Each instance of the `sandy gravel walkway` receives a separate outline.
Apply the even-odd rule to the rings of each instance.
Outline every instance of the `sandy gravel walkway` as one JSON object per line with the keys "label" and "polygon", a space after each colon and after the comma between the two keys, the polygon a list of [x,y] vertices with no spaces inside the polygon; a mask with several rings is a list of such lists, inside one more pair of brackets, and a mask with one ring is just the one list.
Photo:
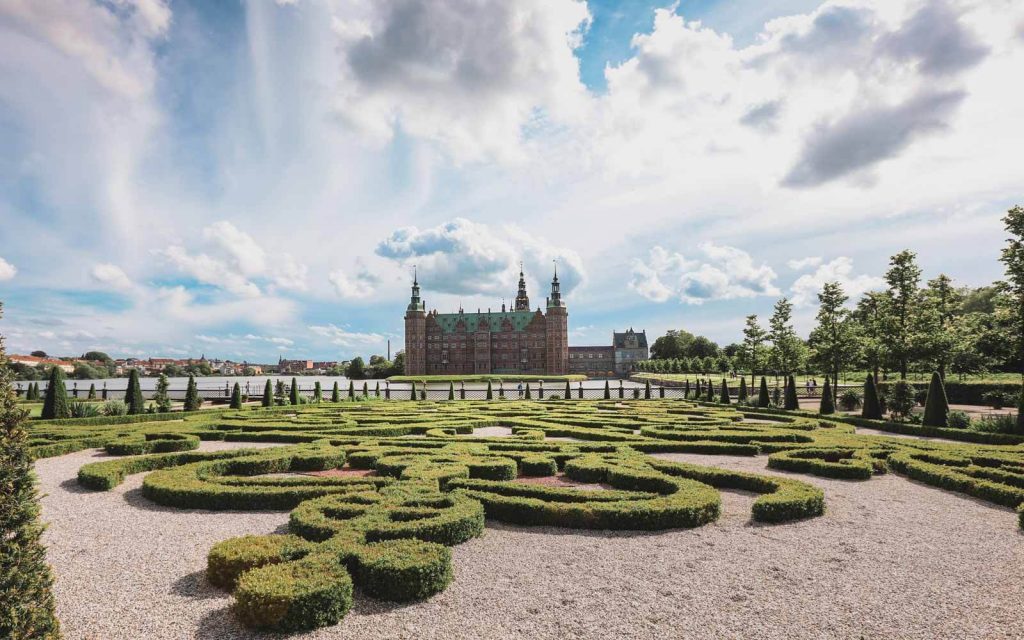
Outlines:
{"label": "sandy gravel walkway", "polygon": [[[839,482],[801,476],[826,489],[827,516],[784,526],[759,526],[749,522],[750,494],[724,492],[724,514],[718,523],[694,530],[650,534],[608,533],[525,528],[489,523],[484,537],[454,548],[456,581],[446,592],[424,603],[397,606],[357,596],[354,609],[342,624],[296,638],[1017,638],[1024,637],[1024,540],[1010,511],[888,475],[863,482]],[[266,638],[237,627],[229,611],[230,597],[207,585],[202,573],[209,546],[230,536],[278,531],[287,520],[287,513],[235,513],[174,510],[153,505],[139,495],[140,474],[108,494],[82,491],[73,480],[78,468],[98,455],[90,450],[36,463],[45,493],[44,518],[51,524],[45,539],[57,574],[58,611],[67,639]],[[767,473],[764,459],[667,454],[674,459]]]}

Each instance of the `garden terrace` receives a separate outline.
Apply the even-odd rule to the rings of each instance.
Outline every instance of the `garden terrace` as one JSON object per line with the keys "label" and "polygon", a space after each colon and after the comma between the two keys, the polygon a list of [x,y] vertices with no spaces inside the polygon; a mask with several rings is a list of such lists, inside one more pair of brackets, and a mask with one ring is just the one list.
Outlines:
{"label": "garden terrace", "polygon": [[[288,513],[286,526],[240,530],[206,547],[206,581],[233,595],[234,613],[224,624],[292,632],[346,623],[361,600],[407,602],[432,598],[466,577],[459,569],[460,548],[474,544],[491,527],[571,531],[669,532],[714,527],[743,494],[747,522],[786,528],[829,516],[830,498],[822,482],[912,487],[907,477],[935,491],[971,496],[998,510],[1024,505],[1024,447],[1006,444],[974,444],[856,434],[853,424],[795,412],[785,413],[672,399],[616,400],[586,401],[494,401],[344,402],[176,415],[175,420],[104,423],[95,420],[32,424],[32,454],[42,459],[84,449],[101,449],[108,455],[90,462],[86,452],[78,453],[77,484],[88,492],[117,493],[126,482],[151,509],[240,517],[261,521],[266,512]],[[509,437],[486,437],[476,431],[498,427],[509,429]],[[1009,529],[1024,525],[1024,515],[1014,516],[1002,525]],[[557,477],[558,484],[540,485],[525,480]],[[91,493],[71,493],[66,500],[90,500]]]}

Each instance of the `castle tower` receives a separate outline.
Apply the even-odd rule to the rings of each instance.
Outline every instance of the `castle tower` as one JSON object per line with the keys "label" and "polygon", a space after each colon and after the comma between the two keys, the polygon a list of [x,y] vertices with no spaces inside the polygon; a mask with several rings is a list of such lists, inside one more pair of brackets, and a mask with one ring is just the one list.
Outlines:
{"label": "castle tower", "polygon": [[416,272],[414,268],[414,281],[412,287],[410,302],[405,315],[405,375],[426,375],[426,316],[425,305],[420,296],[420,289]]}
{"label": "castle tower", "polygon": [[552,282],[550,295],[547,299],[547,312],[545,316],[546,330],[546,374],[551,375],[563,375],[568,373],[568,340],[567,321],[568,313],[560,294],[560,285],[557,275],[557,265],[556,265]]}
{"label": "castle tower", "polygon": [[530,311],[530,304],[526,289],[526,285],[524,275],[522,268],[522,263],[520,263],[520,271],[519,276],[518,291],[514,307],[515,311]]}

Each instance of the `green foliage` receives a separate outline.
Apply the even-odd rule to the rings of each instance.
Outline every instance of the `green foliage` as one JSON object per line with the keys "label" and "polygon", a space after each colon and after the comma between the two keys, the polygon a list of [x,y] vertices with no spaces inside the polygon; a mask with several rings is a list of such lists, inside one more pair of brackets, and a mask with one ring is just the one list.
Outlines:
{"label": "green foliage", "polygon": [[39,497],[29,449],[29,437],[22,425],[27,414],[17,406],[17,399],[11,386],[11,374],[7,366],[2,336],[0,336],[0,604],[0,637],[13,640],[58,639],[60,635],[52,589],[53,579],[41,540],[44,529],[39,517]]}
{"label": "green foliage", "polygon": [[[261,406],[265,408],[274,406],[274,394],[271,379],[268,378],[266,381],[261,402]],[[335,394],[337,391],[337,385],[335,382]]]}
{"label": "green foliage", "polygon": [[835,409],[834,396],[829,377],[826,375],[823,387],[819,413],[823,415],[830,415],[835,413]]}
{"label": "green foliage", "polygon": [[731,403],[730,392],[727,382],[723,377],[721,384],[720,394],[719,395],[720,403],[727,405]]}
{"label": "green foliage", "polygon": [[61,419],[70,417],[70,407],[69,407],[63,372],[58,366],[52,366],[41,414],[42,419]]}
{"label": "green foliage", "polygon": [[340,391],[339,386],[337,381],[335,380],[333,384],[331,397],[331,401],[336,403],[341,401]]}
{"label": "green foliage", "polygon": [[786,384],[785,390],[784,409],[787,410],[797,410],[800,408],[796,390],[796,384],[794,376],[789,375]]}
{"label": "green foliage", "polygon": [[910,415],[912,410],[916,403],[914,386],[904,380],[900,380],[893,384],[889,389],[887,396],[887,406],[894,418],[898,420],[906,420]]}
{"label": "green foliage", "polygon": [[319,380],[317,380],[314,385],[313,402],[315,403],[319,403],[323,401],[322,387]]}
{"label": "green foliage", "polygon": [[603,398],[607,400],[607,399],[611,399],[610,386],[610,385],[608,380],[605,381]]}
{"label": "green foliage", "polygon": [[745,377],[740,377],[740,384],[738,394],[738,403],[742,405],[743,404],[747,404],[748,400],[748,392]]}
{"label": "green foliage", "polygon": [[132,369],[129,375],[128,384],[125,397],[125,401],[128,408],[128,415],[140,414],[145,412],[145,401],[142,394],[138,369]]}
{"label": "green foliage", "polygon": [[229,406],[232,409],[242,409],[242,399],[240,385],[236,382],[233,387]]}
{"label": "green foliage", "polygon": [[933,427],[948,427],[948,421],[949,405],[946,396],[942,379],[939,372],[934,372],[928,388],[922,425]]}
{"label": "green foliage", "polygon": [[846,389],[839,395],[838,402],[840,407],[845,411],[854,411],[862,407],[862,402],[861,395],[856,391],[852,389]]}
{"label": "green foliage", "polygon": [[760,383],[757,406],[763,408],[768,408],[771,404],[770,398],[767,385],[766,378],[762,375]]}
{"label": "green foliage", "polygon": [[883,418],[883,413],[878,390],[874,376],[869,372],[865,380],[863,405],[861,414],[863,418],[879,420]]}
{"label": "green foliage", "polygon": [[[354,383],[350,378],[349,382],[348,393],[348,399],[355,399],[355,392]],[[415,400],[415,397],[411,398]],[[415,390],[412,392],[415,393]],[[415,387],[415,382],[414,385]]]}
{"label": "green foliage", "polygon": [[971,427],[971,420],[968,414],[962,411],[951,411],[948,416],[948,428],[965,429]]}
{"label": "green foliage", "polygon": [[109,400],[104,403],[102,409],[102,413],[104,416],[113,417],[126,416],[128,413],[128,406],[121,400]]}
{"label": "green foliage", "polygon": [[71,418],[91,418],[101,416],[100,408],[93,403],[78,401],[74,401],[70,403],[70,408]]}
{"label": "green foliage", "polygon": [[455,395],[454,382],[450,382],[449,384],[449,388],[448,399],[453,401],[454,399],[455,401]]}
{"label": "green foliage", "polygon": [[290,404],[294,406],[300,404],[300,395],[297,380],[294,376],[291,381],[289,396]]}
{"label": "green foliage", "polygon": [[91,383],[88,391],[87,400],[97,400],[96,388],[94,383]]}
{"label": "green foliage", "polygon": [[203,401],[198,391],[194,375],[189,375],[184,402],[183,409],[185,411],[198,411],[202,405]]}
{"label": "green foliage", "polygon": [[153,400],[155,403],[157,411],[161,413],[168,413],[171,409],[171,401],[168,394],[169,386],[167,375],[161,374],[157,382]]}

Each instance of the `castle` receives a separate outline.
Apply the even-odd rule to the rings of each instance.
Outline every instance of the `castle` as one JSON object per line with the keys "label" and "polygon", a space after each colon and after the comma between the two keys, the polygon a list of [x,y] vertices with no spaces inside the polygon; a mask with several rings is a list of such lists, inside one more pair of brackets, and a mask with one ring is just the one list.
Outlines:
{"label": "castle", "polygon": [[506,310],[504,303],[500,312],[486,312],[466,313],[461,307],[457,313],[440,314],[435,310],[428,312],[421,298],[418,277],[414,275],[411,297],[405,316],[405,371],[407,375],[504,374],[562,375],[569,373],[568,312],[562,299],[556,268],[544,312],[540,307],[531,312],[523,271],[519,275],[518,292],[512,310]]}

